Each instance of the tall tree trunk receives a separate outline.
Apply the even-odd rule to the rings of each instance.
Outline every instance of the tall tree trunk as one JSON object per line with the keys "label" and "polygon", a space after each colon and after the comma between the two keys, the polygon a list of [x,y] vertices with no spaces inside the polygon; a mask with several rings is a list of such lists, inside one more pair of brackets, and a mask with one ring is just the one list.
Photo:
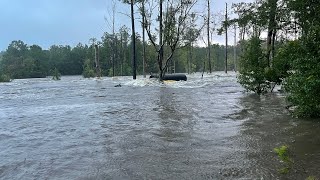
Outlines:
{"label": "tall tree trunk", "polygon": [[[120,54],[120,76],[123,76],[123,57],[122,59]],[[121,32],[120,34],[121,38],[120,36],[121,45],[121,49],[120,53],[126,50],[124,49],[123,44],[123,36]]]}
{"label": "tall tree trunk", "polygon": [[173,73],[176,73],[176,60],[174,58],[173,63]]}
{"label": "tall tree trunk", "polygon": [[191,65],[192,51],[191,53],[192,49],[192,42],[189,46],[189,50],[187,51],[189,51],[188,62],[188,74],[191,74]]}
{"label": "tall tree trunk", "polygon": [[272,65],[272,61],[274,60],[275,54],[275,49],[276,35],[277,31],[275,28],[272,35],[272,49],[271,47],[272,51],[272,59],[270,63],[271,63],[271,67]]}
{"label": "tall tree trunk", "polygon": [[134,0],[131,0],[131,14],[132,30],[132,61],[133,67],[132,69],[133,79],[136,79],[136,45],[135,40],[136,40],[135,36],[135,32],[134,15],[134,9],[133,4],[134,6]]}
{"label": "tall tree trunk", "polygon": [[99,48],[97,44],[94,45],[95,53],[95,62],[96,76],[100,78],[101,76],[101,72],[99,60]]}
{"label": "tall tree trunk", "polygon": [[234,71],[237,71],[237,55],[235,54],[237,54],[236,50],[237,44],[237,36],[236,38],[237,34],[237,29],[235,24],[234,26],[234,32],[235,30],[234,35]]}
{"label": "tall tree trunk", "polygon": [[211,47],[210,42],[210,0],[207,1],[208,7],[208,12],[207,27],[207,32],[208,48],[208,64],[209,72],[212,73],[211,62],[211,52],[210,45]]}
{"label": "tall tree trunk", "polygon": [[270,57],[272,48],[271,46],[272,40],[272,36],[276,28],[276,24],[275,19],[276,14],[277,2],[279,0],[268,0],[269,14],[268,30],[267,41],[267,52],[266,56],[268,65],[269,68],[271,65],[271,59]]}
{"label": "tall tree trunk", "polygon": [[114,78],[115,74],[115,51],[116,53],[115,48],[115,2],[113,5],[112,12],[113,10],[112,14],[113,12],[112,23],[112,52],[113,50],[112,55],[112,75]]}
{"label": "tall tree trunk", "polygon": [[164,71],[163,64],[164,52],[163,45],[164,47],[163,42],[163,15],[162,11],[163,7],[163,0],[160,0],[159,9],[160,7],[159,11],[160,15],[159,13],[159,47],[160,45],[159,50],[158,61],[160,73],[159,76],[160,81],[162,81],[165,73]]}
{"label": "tall tree trunk", "polygon": [[226,33],[225,42],[226,46],[225,47],[225,73],[227,73],[227,67],[228,69],[227,62],[228,56],[227,58],[228,52],[228,21],[227,23],[228,19],[227,4],[226,2],[226,6],[225,19],[225,35]]}
{"label": "tall tree trunk", "polygon": [[143,76],[145,79],[146,75],[145,68],[146,62],[145,57],[146,59],[146,54],[145,56],[146,52],[145,37],[145,28],[144,28],[146,20],[145,19],[145,0],[142,0],[142,12],[143,10],[142,15],[142,29],[143,33],[142,31],[143,45]]}

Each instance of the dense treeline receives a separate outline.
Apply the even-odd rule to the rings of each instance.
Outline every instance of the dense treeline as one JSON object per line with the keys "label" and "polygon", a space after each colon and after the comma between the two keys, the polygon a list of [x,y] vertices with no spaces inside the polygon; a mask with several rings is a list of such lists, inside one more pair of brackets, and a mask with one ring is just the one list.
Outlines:
{"label": "dense treeline", "polygon": [[[122,27],[114,37],[106,32],[100,41],[94,40],[92,44],[79,44],[75,47],[58,45],[53,45],[47,50],[43,49],[37,45],[28,45],[20,40],[12,42],[5,51],[1,53],[0,68],[0,73],[8,76],[12,79],[27,78],[39,78],[53,75],[55,68],[63,75],[77,75],[86,74],[86,78],[96,76],[95,69],[95,52],[93,44],[98,44],[99,58],[102,76],[126,76],[132,74],[131,61],[131,46],[130,35],[126,27]],[[173,57],[172,62],[168,69],[168,73],[200,72],[203,68],[203,63],[206,59],[207,49],[204,47],[192,47],[191,58],[188,46],[177,50]],[[212,55],[212,69],[219,71],[224,70],[225,46],[214,44],[211,49]],[[146,43],[146,72],[158,73],[158,70],[154,48],[151,44]],[[138,74],[142,74],[142,43],[141,36],[137,33],[136,38]],[[230,54],[228,55],[230,59],[229,65],[229,69],[233,71],[233,47],[229,46]],[[188,64],[188,59],[190,59],[190,71]]]}
{"label": "dense treeline", "polygon": [[[275,84],[283,84],[285,89],[288,94],[288,99],[294,108],[295,114],[299,116],[320,117],[320,45],[320,22],[319,18],[320,10],[320,1],[308,0],[257,0],[252,3],[240,3],[233,6],[239,17],[227,23],[231,24],[236,23],[241,29],[242,37],[248,36],[250,39],[241,42],[242,46],[242,54],[240,62],[241,67],[240,72],[239,81],[247,90],[255,92],[259,94],[268,92],[273,90]],[[267,38],[263,39],[262,32],[267,32]]]}

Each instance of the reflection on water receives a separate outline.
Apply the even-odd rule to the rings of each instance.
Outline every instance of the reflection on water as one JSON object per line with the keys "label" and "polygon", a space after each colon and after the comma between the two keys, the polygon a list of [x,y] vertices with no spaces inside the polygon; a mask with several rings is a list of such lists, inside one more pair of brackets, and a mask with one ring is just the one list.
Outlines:
{"label": "reflection on water", "polygon": [[[247,95],[236,82],[236,74],[215,73],[201,78],[200,74],[189,75],[187,82],[178,82],[167,84],[162,84],[154,80],[140,78],[134,81],[129,77],[86,79],[77,76],[63,77],[61,81],[53,81],[49,79],[35,79],[15,80],[10,83],[0,84],[0,179],[279,179],[283,178],[304,179],[311,175],[319,177],[320,141],[318,134],[320,128],[319,123],[292,119],[285,109],[285,100],[281,95],[276,93],[264,96]],[[273,148],[284,144],[289,145],[295,161],[294,170],[286,176],[279,175],[278,170],[281,164],[273,152]],[[122,84],[121,89],[113,86],[118,84]]]}

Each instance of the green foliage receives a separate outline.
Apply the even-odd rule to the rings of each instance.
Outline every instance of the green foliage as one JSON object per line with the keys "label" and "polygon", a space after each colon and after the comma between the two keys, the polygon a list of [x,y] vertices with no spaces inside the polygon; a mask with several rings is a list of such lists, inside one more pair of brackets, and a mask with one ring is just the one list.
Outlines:
{"label": "green foliage", "polygon": [[267,82],[272,82],[276,84],[280,84],[282,81],[279,73],[278,72],[276,67],[266,67],[264,70],[264,72],[265,78]]}
{"label": "green foliage", "polygon": [[96,75],[94,69],[92,68],[93,66],[93,64],[90,59],[87,59],[85,62],[83,72],[82,74],[84,78],[86,78],[95,77]]}
{"label": "green foliage", "polygon": [[290,170],[290,168],[288,167],[282,167],[284,168],[280,168],[279,171],[280,174],[288,174]]}
{"label": "green foliage", "polygon": [[301,43],[301,47],[297,50],[302,53],[295,57],[292,63],[293,72],[289,78],[285,81],[287,82],[285,86],[286,89],[289,93],[288,100],[296,106],[294,113],[296,116],[313,117],[320,117],[320,98],[319,94],[320,90],[320,26],[319,25],[310,28],[308,33],[302,38]]}
{"label": "green foliage", "polygon": [[[45,77],[53,74],[52,69],[57,68],[62,75],[82,75],[86,77],[95,77],[95,72],[93,60],[90,65],[85,60],[89,59],[94,60],[94,50],[91,46],[80,44],[74,47],[57,45],[53,45],[47,50],[42,49],[40,46],[36,45],[29,46],[21,41],[12,41],[5,52],[1,52],[0,59],[0,73],[8,75],[11,79],[26,78],[38,78]],[[132,45],[128,28],[124,26],[114,36],[110,34],[105,33],[101,40],[101,44],[99,49],[99,58],[102,74],[108,76],[112,76],[109,70],[112,69],[112,59],[114,56],[115,76],[124,76],[132,74],[132,59],[131,53]],[[203,60],[207,58],[207,47],[192,47],[192,57],[188,52],[188,48],[183,48],[177,49],[176,53],[173,55],[172,60],[169,65],[169,70],[174,70],[178,73],[183,73],[188,71],[188,57],[191,57],[190,64],[191,72],[201,72],[203,67]],[[216,72],[224,70],[225,46],[216,44],[212,44],[211,51],[213,68]],[[159,71],[157,59],[157,55],[155,49],[151,43],[146,43],[146,72],[158,73]],[[138,66],[137,70],[138,74],[142,74],[142,45],[141,36],[137,35],[136,45],[137,51],[137,62]],[[193,42],[196,37],[196,29],[192,29],[192,32],[188,32],[186,28],[186,32],[193,34],[192,37],[188,33],[189,39],[185,38],[182,42],[187,44]],[[229,52],[228,57],[233,57],[233,47],[229,46]],[[228,61],[228,70],[231,70],[233,66],[233,61]],[[164,44],[164,48],[168,51],[171,48]]]}
{"label": "green foliage", "polygon": [[266,71],[267,65],[267,63],[264,57],[261,46],[261,40],[257,37],[252,37],[245,46],[245,51],[243,55],[240,60],[241,69],[240,70],[240,74],[238,78],[239,83],[246,89],[249,91],[252,91],[258,94],[266,93],[270,88],[270,84],[267,80],[265,75],[265,71],[269,73],[270,69]]}
{"label": "green foliage", "polygon": [[61,80],[61,75],[58,69],[56,67],[53,71],[53,73],[52,77],[53,75],[52,79],[55,80]]}
{"label": "green foliage", "polygon": [[272,66],[279,79],[283,79],[287,78],[290,74],[289,73],[292,69],[292,64],[294,60],[300,57],[303,53],[301,49],[301,44],[300,46],[299,41],[295,40],[297,41],[290,41],[286,43],[281,47],[279,48],[274,60],[273,61],[273,66]]}
{"label": "green foliage", "polygon": [[293,162],[289,155],[289,147],[286,145],[284,145],[277,148],[274,148],[274,152],[277,153],[279,159],[284,163],[284,167],[283,167],[279,169],[279,173],[284,174],[290,173],[289,172],[292,167]]}
{"label": "green foliage", "polygon": [[315,180],[318,179],[314,176],[309,176],[305,179],[308,180]]}
{"label": "green foliage", "polygon": [[9,76],[5,74],[0,74],[0,82],[10,82],[11,80]]}
{"label": "green foliage", "polygon": [[287,145],[283,145],[277,148],[274,148],[274,152],[276,152],[280,160],[282,160],[284,162],[289,162],[291,161],[289,155],[289,147]]}

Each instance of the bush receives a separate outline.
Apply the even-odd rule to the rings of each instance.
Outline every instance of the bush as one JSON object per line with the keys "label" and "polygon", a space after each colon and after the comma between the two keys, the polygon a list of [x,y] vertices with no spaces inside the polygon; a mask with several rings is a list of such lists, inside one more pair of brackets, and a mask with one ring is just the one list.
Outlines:
{"label": "bush", "polygon": [[285,44],[281,47],[279,48],[275,58],[273,61],[273,68],[275,69],[276,73],[280,79],[284,79],[288,77],[290,75],[289,73],[292,69],[292,65],[294,60],[300,57],[303,53],[301,50],[301,46],[299,41],[295,40],[296,41],[290,41]]}
{"label": "bush", "polygon": [[0,73],[0,82],[10,82],[11,80],[9,76],[5,74],[3,74],[1,75]]}
{"label": "bush", "polygon": [[96,77],[94,76],[96,76],[95,72],[92,67],[93,66],[90,60],[91,59],[87,59],[84,63],[84,66],[82,74],[84,78]]}
{"label": "bush", "polygon": [[86,67],[83,72],[82,74],[84,78],[86,78],[95,77],[95,73],[94,70],[88,67]]}
{"label": "bush", "polygon": [[61,75],[58,69],[56,67],[53,71],[53,75],[52,79],[55,80],[61,80]]}
{"label": "bush", "polygon": [[[289,93],[288,100],[296,106],[294,114],[298,116],[311,117],[320,117],[320,95],[319,97],[320,89],[320,25],[311,28],[308,33],[303,36],[300,43],[301,45],[299,49],[300,54],[299,56],[295,56],[292,65],[293,71],[286,81],[285,88]],[[292,56],[292,53],[289,55]]]}
{"label": "bush", "polygon": [[241,69],[240,70],[240,74],[238,78],[238,81],[246,90],[256,92],[254,93],[261,94],[267,92],[270,87],[270,82],[267,81],[265,73],[267,66],[267,62],[262,51],[261,44],[261,40],[257,37],[252,37],[245,46],[245,50],[243,55],[240,60]]}

